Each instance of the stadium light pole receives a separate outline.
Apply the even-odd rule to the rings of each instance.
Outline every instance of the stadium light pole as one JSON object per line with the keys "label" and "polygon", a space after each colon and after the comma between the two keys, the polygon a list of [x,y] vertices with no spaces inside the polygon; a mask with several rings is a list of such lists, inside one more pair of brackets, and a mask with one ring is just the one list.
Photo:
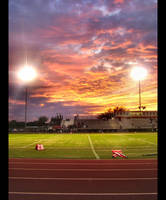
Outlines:
{"label": "stadium light pole", "polygon": [[141,67],[135,67],[131,70],[131,74],[130,74],[133,79],[139,82],[139,103],[140,115],[141,113],[141,107],[142,109],[141,100],[141,80],[145,79],[145,78],[147,75],[147,70],[145,68]]}
{"label": "stadium light pole", "polygon": [[24,83],[25,83],[26,87],[25,85],[25,121],[24,119],[25,124],[25,128],[26,128],[27,122],[27,110],[28,94],[28,83],[32,82],[35,78],[36,78],[37,74],[36,70],[33,67],[26,65],[18,71],[18,75],[17,73],[19,79]]}

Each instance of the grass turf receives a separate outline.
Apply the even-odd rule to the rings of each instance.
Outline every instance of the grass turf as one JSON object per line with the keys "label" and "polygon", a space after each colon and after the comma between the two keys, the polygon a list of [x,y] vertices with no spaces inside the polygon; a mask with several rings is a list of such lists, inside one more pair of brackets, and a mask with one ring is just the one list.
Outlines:
{"label": "grass turf", "polygon": [[[101,159],[112,159],[112,150],[117,149],[121,149],[124,154],[128,156],[129,159],[136,159],[157,158],[157,133],[129,133],[107,134],[22,134],[9,134],[9,158],[44,158],[67,159],[97,159],[97,157]],[[36,151],[35,148],[36,144],[44,144],[44,151]]]}

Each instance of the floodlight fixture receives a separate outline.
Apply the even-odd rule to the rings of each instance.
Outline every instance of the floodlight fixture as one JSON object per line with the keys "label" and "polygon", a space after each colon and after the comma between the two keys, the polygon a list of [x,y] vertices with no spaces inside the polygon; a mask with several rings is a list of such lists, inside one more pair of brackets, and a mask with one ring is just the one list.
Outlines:
{"label": "floodlight fixture", "polygon": [[28,83],[32,82],[37,76],[37,72],[36,71],[33,67],[26,65],[24,67],[19,70],[17,74],[19,79],[23,82],[26,83],[25,92],[25,127],[26,129],[27,119],[27,109],[28,93]]}
{"label": "floodlight fixture", "polygon": [[133,80],[139,81],[139,105],[140,115],[141,113],[141,107],[142,109],[141,100],[141,80],[144,80],[147,75],[147,70],[145,68],[141,67],[134,67],[131,71],[131,72],[130,74]]}
{"label": "floodlight fixture", "polygon": [[26,65],[18,71],[18,78],[24,82],[27,83],[32,81],[36,78],[37,74],[36,70],[32,67],[27,65]]}
{"label": "floodlight fixture", "polygon": [[145,79],[145,78],[147,75],[147,70],[145,68],[141,67],[134,67],[131,71],[131,75],[130,73],[131,76],[134,80],[139,81]]}

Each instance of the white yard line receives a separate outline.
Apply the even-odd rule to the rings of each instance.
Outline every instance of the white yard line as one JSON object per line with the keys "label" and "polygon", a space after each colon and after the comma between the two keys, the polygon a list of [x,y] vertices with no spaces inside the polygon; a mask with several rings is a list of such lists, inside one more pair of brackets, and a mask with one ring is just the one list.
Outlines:
{"label": "white yard line", "polygon": [[39,192],[9,192],[9,194],[13,194],[26,195],[61,195],[70,196],[68,195],[77,196],[85,196],[87,195],[92,196],[96,195],[94,196],[114,196],[118,195],[119,196],[123,196],[128,195],[126,196],[132,195],[136,196],[143,195],[157,195],[157,193],[156,192],[152,193],[126,193],[128,192],[124,193],[51,193],[47,192],[49,193]]}
{"label": "white yard line", "polygon": [[34,144],[37,144],[41,141],[43,140],[39,140],[37,141],[36,141],[32,143],[25,146],[19,148],[26,148]]}
{"label": "white yard line", "polygon": [[88,134],[88,139],[93,153],[95,155],[96,159],[100,159],[99,155],[97,154],[94,148],[93,144],[89,135]]}
{"label": "white yard line", "polygon": [[157,145],[155,143],[142,139],[137,139],[137,140],[145,142],[150,144]]}
{"label": "white yard line", "polygon": [[45,140],[46,141],[51,139],[42,139],[38,140],[32,143],[22,147],[18,147],[21,148],[26,148],[30,146],[35,144],[39,144],[39,142],[44,141],[46,144]]}
{"label": "white yard line", "polygon": [[17,179],[24,180],[61,180],[76,181],[85,180],[90,181],[88,180],[93,181],[101,180],[99,181],[112,180],[119,180],[124,181],[128,180],[128,181],[132,180],[130,181],[135,180],[157,180],[157,177],[145,178],[143,177],[142,179],[141,177],[137,178],[47,178],[41,177],[43,178],[37,177],[9,177],[9,179],[15,179],[19,180]]}

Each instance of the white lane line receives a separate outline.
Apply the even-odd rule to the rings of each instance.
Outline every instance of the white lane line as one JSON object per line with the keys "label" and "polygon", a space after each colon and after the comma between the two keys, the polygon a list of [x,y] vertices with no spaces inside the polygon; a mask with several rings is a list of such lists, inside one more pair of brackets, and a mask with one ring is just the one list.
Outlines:
{"label": "white lane line", "polygon": [[96,159],[100,159],[100,158],[96,152],[94,148],[93,144],[89,135],[88,134],[88,139],[93,153],[95,155]]}
{"label": "white lane line", "polygon": [[124,196],[128,195],[127,196],[131,195],[135,196],[146,195],[157,195],[157,192],[149,193],[126,193],[128,192],[124,193],[51,193],[47,192],[49,193],[39,192],[9,192],[9,194],[13,194],[26,195],[62,195],[67,196],[65,195],[70,196],[68,195],[75,196],[95,196],[93,195],[98,196]]}
{"label": "white lane line", "polygon": [[134,162],[136,163],[132,162],[134,163],[82,163],[74,162],[70,163],[56,162],[56,163],[42,162],[38,163],[40,162],[15,162],[9,161],[9,164],[23,164],[27,165],[30,164],[28,165],[35,164],[41,165],[43,164],[50,165],[48,164],[53,165],[63,165],[61,164],[66,165],[75,165],[73,166],[78,165],[89,165],[87,166],[92,165],[98,165],[96,166],[103,165],[110,165],[108,166],[113,165],[149,165],[156,164],[157,166],[157,163],[140,163]]}
{"label": "white lane line", "polygon": [[37,178],[33,177],[9,177],[9,179],[26,180],[60,180],[75,181],[85,180],[86,181],[110,181],[115,180],[113,181],[118,180],[124,181],[128,180],[126,181],[135,180],[157,180],[157,177],[145,178],[144,177],[142,178],[138,177],[140,178],[47,178],[35,177]]}
{"label": "white lane line", "polygon": [[139,169],[141,168],[135,169],[131,169],[133,168],[129,169],[61,169],[63,168],[59,169],[50,169],[42,168],[44,169],[38,168],[7,168],[10,170],[21,170],[28,171],[32,170],[41,171],[149,171],[158,170],[157,168]]}

